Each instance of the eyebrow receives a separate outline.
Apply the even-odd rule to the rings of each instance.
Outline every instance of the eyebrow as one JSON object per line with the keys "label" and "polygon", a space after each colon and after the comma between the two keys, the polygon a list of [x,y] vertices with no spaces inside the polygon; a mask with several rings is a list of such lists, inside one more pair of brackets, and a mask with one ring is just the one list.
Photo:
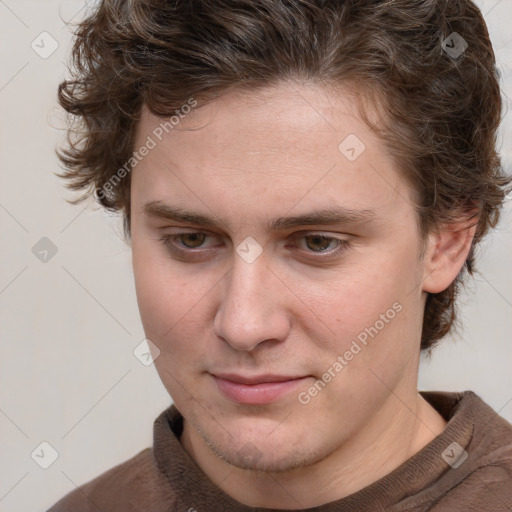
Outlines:
{"label": "eyebrow", "polygon": [[[318,209],[306,213],[294,216],[284,216],[270,219],[267,226],[270,231],[276,231],[309,225],[359,224],[360,223],[365,223],[376,217],[376,211],[372,209],[363,209],[359,210],[342,207],[335,207],[333,208]],[[198,212],[164,204],[160,201],[151,201],[143,205],[143,210],[146,215],[153,217],[205,226],[206,227],[217,228],[225,223],[214,217],[206,216]]]}

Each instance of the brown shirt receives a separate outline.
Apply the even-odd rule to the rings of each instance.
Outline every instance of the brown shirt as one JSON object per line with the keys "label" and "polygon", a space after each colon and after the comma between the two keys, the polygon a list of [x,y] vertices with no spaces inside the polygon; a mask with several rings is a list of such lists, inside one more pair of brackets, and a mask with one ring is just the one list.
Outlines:
{"label": "brown shirt", "polygon": [[[512,511],[512,426],[470,390],[463,393],[421,392],[422,396],[448,421],[445,430],[421,450],[390,473],[372,484],[342,499],[306,510],[318,512],[386,511],[443,512],[472,511],[499,512]],[[171,406],[155,420],[153,449],[148,448],[67,495],[47,512],[246,512],[271,509],[260,509],[244,506],[226,494],[207,477],[182,448],[179,439],[184,419],[175,407]]]}

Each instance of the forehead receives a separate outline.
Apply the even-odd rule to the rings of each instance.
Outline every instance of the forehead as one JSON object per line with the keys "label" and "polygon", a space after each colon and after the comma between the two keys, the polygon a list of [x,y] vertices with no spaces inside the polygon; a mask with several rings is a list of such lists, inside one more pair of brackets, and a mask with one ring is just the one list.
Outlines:
{"label": "forehead", "polygon": [[[334,90],[313,85],[295,84],[282,84],[257,90],[233,90],[210,102],[185,111],[174,126],[170,126],[167,119],[155,116],[144,106],[137,133],[136,147],[141,147],[150,138],[155,139],[155,146],[133,172],[133,185],[138,193],[152,200],[186,200],[198,203],[212,201],[219,207],[254,208],[260,212],[264,207],[270,214],[279,215],[279,208],[291,208],[298,202],[314,207],[339,204],[351,208],[392,202],[397,194],[409,197],[410,190],[395,168],[394,162],[380,140],[360,117],[356,97],[347,90]],[[367,111],[368,117],[376,121],[381,113],[376,109]],[[225,202],[219,206],[219,199]]]}
{"label": "forehead", "polygon": [[[215,136],[215,143],[227,142],[234,132],[244,135],[244,146],[261,143],[263,136],[271,132],[274,137],[277,133],[281,144],[288,139],[290,144],[304,146],[304,141],[297,137],[301,134],[306,134],[312,137],[323,132],[336,132],[343,133],[344,127],[353,129],[363,138],[375,138],[360,116],[357,105],[366,97],[356,93],[349,87],[331,87],[300,83],[284,82],[275,85],[251,89],[247,87],[231,89],[215,99],[210,101],[196,100],[192,97],[183,101],[183,104],[175,109],[176,115],[164,118],[153,115],[145,104],[143,105],[138,132],[159,131],[159,126],[165,128],[160,135],[164,138],[172,132],[175,138],[182,132],[202,130],[200,140],[205,143],[209,136]],[[373,124],[382,116],[379,100],[365,101],[365,111]],[[193,101],[196,106],[192,109],[187,105]],[[172,126],[166,125],[168,119],[172,120]],[[237,142],[243,142],[237,136]]]}

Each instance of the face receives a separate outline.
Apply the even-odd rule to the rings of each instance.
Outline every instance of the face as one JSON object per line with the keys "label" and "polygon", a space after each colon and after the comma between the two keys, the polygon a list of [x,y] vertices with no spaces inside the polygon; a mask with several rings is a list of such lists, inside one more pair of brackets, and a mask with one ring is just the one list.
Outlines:
{"label": "face", "polygon": [[163,120],[145,111],[138,127],[136,149],[153,139],[156,144],[132,171],[131,231],[137,298],[146,335],[161,351],[155,362],[160,377],[182,415],[191,435],[234,466],[271,471],[280,471],[320,461],[368,425],[390,402],[390,397],[415,387],[424,300],[421,284],[425,271],[421,253],[422,246],[411,191],[384,146],[358,116],[349,92],[335,92],[314,86],[284,84],[251,92],[233,91],[184,115],[167,135],[159,127]]}

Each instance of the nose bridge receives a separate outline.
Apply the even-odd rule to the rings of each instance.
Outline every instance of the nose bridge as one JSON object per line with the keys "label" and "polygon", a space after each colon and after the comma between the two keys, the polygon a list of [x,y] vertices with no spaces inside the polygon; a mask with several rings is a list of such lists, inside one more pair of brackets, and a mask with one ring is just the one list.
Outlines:
{"label": "nose bridge", "polygon": [[216,315],[214,327],[217,334],[236,349],[250,351],[263,341],[284,339],[288,333],[289,325],[284,305],[280,300],[274,276],[263,258],[259,258],[249,263],[241,257],[236,256],[233,267],[226,280],[219,306]]}

